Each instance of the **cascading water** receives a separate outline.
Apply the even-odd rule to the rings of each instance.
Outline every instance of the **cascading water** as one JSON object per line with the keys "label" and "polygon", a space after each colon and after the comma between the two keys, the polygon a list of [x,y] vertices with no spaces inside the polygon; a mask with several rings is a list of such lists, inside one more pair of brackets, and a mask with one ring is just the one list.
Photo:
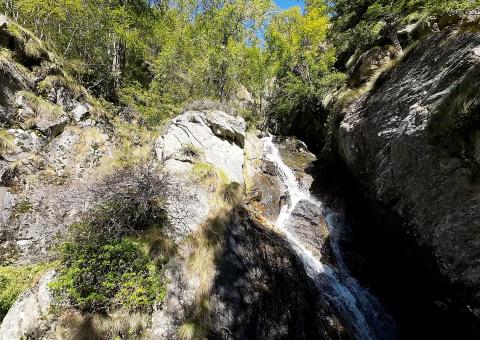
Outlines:
{"label": "cascading water", "polygon": [[296,207],[302,201],[307,201],[323,211],[322,204],[310,195],[308,188],[301,188],[293,172],[283,161],[279,151],[273,141],[273,136],[264,137],[264,152],[267,159],[276,165],[278,175],[286,187],[289,197],[289,202],[283,205],[275,224],[277,228],[281,230],[306,269],[307,274],[311,277],[319,291],[335,308],[352,335],[357,339],[397,339],[394,323],[391,318],[386,315],[378,301],[369,293],[359,285],[357,281],[349,275],[348,270],[342,258],[339,245],[337,228],[341,227],[335,214],[330,214],[325,217],[331,233],[331,247],[338,266],[338,271],[323,263],[312,254],[286,226]]}

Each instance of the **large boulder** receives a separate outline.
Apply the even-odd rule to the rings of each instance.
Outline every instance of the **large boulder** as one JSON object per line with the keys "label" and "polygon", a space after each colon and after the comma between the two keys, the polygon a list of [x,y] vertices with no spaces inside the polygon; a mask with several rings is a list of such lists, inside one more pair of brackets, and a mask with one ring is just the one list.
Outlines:
{"label": "large boulder", "polygon": [[194,175],[195,169],[200,168],[209,169],[221,173],[224,181],[243,184],[243,175],[242,170],[244,161],[243,150],[246,125],[244,119],[216,110],[207,110],[203,111],[189,111],[173,119],[166,131],[157,141],[155,146],[157,157],[164,166],[170,180],[169,193],[166,204],[171,226],[168,230],[172,236],[179,239],[186,235],[197,227],[207,216],[210,210],[209,193],[209,188],[196,180]]}
{"label": "large boulder", "polygon": [[468,314],[480,321],[480,208],[480,164],[478,159],[480,66],[480,36],[478,32],[453,31],[448,33],[435,33],[425,40],[389,72],[379,78],[372,91],[361,98],[350,107],[340,127],[339,136],[339,146],[341,155],[356,177],[376,200],[405,220],[404,233],[413,235],[418,245],[426,247],[434,256],[438,269],[456,288],[458,305]]}

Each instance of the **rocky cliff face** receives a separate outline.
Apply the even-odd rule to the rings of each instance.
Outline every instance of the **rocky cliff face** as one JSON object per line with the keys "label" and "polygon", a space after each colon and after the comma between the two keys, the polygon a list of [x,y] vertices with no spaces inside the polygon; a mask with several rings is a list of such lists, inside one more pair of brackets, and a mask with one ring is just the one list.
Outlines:
{"label": "rocky cliff face", "polygon": [[425,39],[388,72],[379,78],[371,91],[355,102],[348,110],[341,124],[338,137],[340,154],[357,179],[375,200],[396,214],[405,222],[402,228],[404,234],[411,234],[418,244],[427,248],[434,258],[437,268],[449,281],[454,292],[447,300],[451,307],[459,309],[472,319],[471,323],[478,325],[480,318],[480,269],[479,265],[480,177],[480,142],[479,107],[480,33],[458,29],[435,33]]}
{"label": "rocky cliff face", "polygon": [[[165,267],[166,296],[151,313],[146,338],[169,339],[182,336],[186,332],[196,337],[231,339],[260,338],[278,339],[289,338],[314,338],[347,339],[353,334],[345,327],[338,311],[319,291],[298,255],[284,237],[273,225],[282,205],[290,199],[273,163],[266,158],[264,152],[264,141],[252,133],[246,134],[244,119],[220,111],[205,110],[186,112],[172,120],[154,145],[157,167],[168,177],[165,211],[167,219],[164,231],[175,240],[178,251]],[[61,336],[62,321],[51,311],[52,297],[47,284],[54,278],[54,270],[42,276],[37,285],[19,298],[4,319],[0,328],[0,339],[10,339],[28,336],[45,339]],[[318,257],[326,254],[328,231],[319,208],[300,205],[290,223],[292,228]],[[295,140],[280,142],[283,156],[307,191],[313,180],[305,171],[316,158],[307,151],[305,145]],[[86,198],[62,183],[54,197],[64,204],[56,206],[48,216],[53,220],[59,215],[72,217],[55,226],[57,232],[73,221],[76,215],[72,211],[76,206],[69,200],[82,201]],[[28,213],[28,226],[21,229],[27,231],[37,230],[38,237],[31,240],[35,246],[41,240],[47,245],[52,244],[52,238],[30,226],[45,223],[39,208]],[[21,259],[32,262],[39,253],[37,248],[30,248]],[[67,128],[47,144],[51,147],[71,129]],[[39,149],[36,153],[57,160],[50,151]],[[38,202],[46,202],[44,186],[32,186],[44,194]],[[30,190],[27,195],[32,202],[35,197]],[[85,185],[85,196],[91,190]],[[93,174],[100,170],[93,167]],[[8,186],[4,191],[10,193]]]}
{"label": "rocky cliff face", "polygon": [[[0,219],[0,263],[30,263],[44,260],[55,236],[74,220],[77,215],[85,210],[91,195],[89,188],[95,181],[94,177],[102,172],[97,171],[102,160],[113,156],[114,144],[108,126],[101,118],[101,110],[83,88],[76,84],[61,71],[54,56],[47,53],[39,39],[2,17],[0,29],[0,44],[2,49],[0,77],[2,86],[0,98],[0,119],[2,146],[0,161],[0,207],[2,212]],[[34,58],[28,56],[23,48],[25,41],[30,41],[41,53]],[[12,28],[20,32],[18,37],[12,33]]]}

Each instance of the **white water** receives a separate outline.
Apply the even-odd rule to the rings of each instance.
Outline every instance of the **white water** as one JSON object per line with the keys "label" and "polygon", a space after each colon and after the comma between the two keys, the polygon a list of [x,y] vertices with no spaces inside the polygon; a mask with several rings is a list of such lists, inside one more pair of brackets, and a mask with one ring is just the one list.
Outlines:
{"label": "white water", "polygon": [[338,237],[338,230],[334,230],[339,226],[335,214],[328,214],[326,219],[331,235],[331,247],[340,271],[335,270],[318,259],[303,245],[300,240],[285,227],[299,201],[307,201],[313,204],[323,211],[322,204],[310,195],[308,188],[301,189],[293,171],[283,162],[277,146],[273,143],[273,136],[264,137],[264,151],[266,158],[276,165],[278,174],[287,189],[289,197],[289,202],[282,206],[280,213],[275,223],[276,227],[282,231],[293,249],[301,260],[307,273],[312,279],[319,290],[333,305],[349,330],[356,339],[395,339],[395,334],[393,322],[383,311],[378,301],[359,285],[357,281],[350,276],[347,268],[341,256]]}

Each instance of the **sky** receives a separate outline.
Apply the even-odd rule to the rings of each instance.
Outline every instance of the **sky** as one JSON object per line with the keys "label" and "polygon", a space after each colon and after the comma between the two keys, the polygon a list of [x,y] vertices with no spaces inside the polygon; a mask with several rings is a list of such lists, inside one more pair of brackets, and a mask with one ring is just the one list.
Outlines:
{"label": "sky", "polygon": [[285,9],[294,6],[300,6],[303,10],[303,0],[275,0],[275,3],[280,7]]}

